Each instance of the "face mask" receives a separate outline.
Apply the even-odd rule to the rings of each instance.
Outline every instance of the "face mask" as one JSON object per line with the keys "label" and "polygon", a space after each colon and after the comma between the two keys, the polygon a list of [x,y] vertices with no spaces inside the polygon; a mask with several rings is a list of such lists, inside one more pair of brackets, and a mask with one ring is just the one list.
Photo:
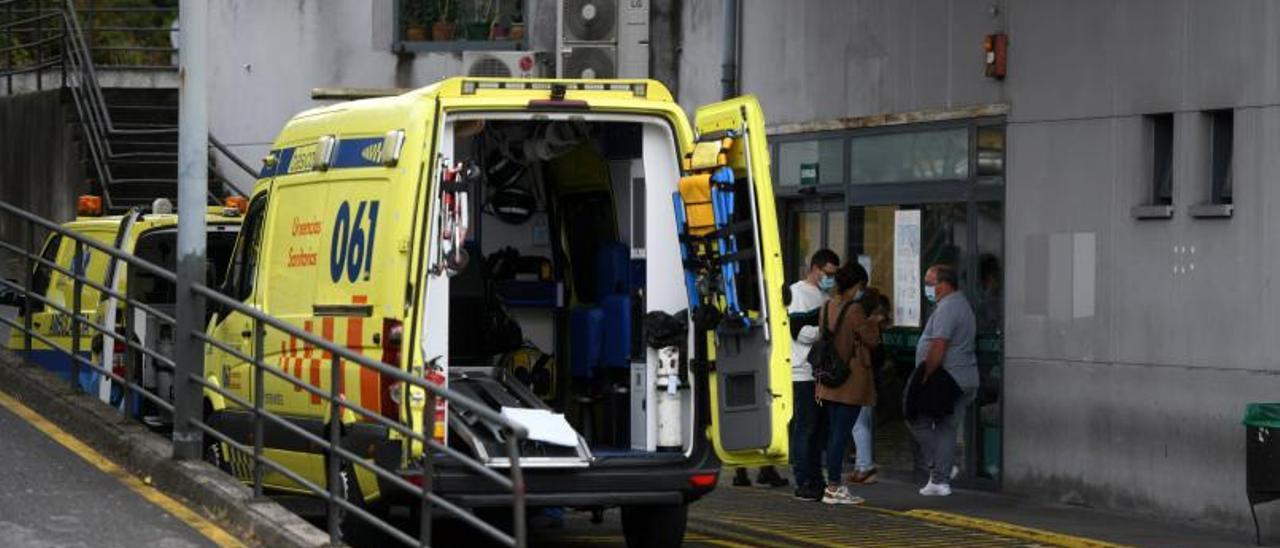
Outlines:
{"label": "face mask", "polygon": [[924,288],[925,292],[925,296],[930,303],[934,303],[937,301],[936,286],[932,285],[926,285]]}
{"label": "face mask", "polygon": [[835,284],[834,277],[827,275],[823,275],[818,284],[818,288],[824,292],[830,292],[834,288]]}
{"label": "face mask", "polygon": [[864,290],[859,290],[855,293],[854,298],[856,302],[857,300],[861,300],[864,294]]}

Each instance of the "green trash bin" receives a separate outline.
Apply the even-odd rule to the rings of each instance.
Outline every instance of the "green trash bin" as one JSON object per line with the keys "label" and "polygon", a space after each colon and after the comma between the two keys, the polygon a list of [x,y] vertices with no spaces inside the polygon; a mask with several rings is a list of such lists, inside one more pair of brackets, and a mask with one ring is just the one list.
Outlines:
{"label": "green trash bin", "polygon": [[1280,499],[1280,403],[1248,403],[1245,408],[1243,423],[1246,429],[1246,490],[1255,526],[1255,542],[1261,543],[1260,534],[1254,505]]}

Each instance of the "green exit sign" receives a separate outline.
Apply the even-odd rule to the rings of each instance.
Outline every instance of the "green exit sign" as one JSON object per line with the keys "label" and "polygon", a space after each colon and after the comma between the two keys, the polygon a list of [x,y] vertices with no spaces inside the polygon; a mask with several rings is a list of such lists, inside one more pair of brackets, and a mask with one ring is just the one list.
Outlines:
{"label": "green exit sign", "polygon": [[817,185],[819,180],[819,163],[802,163],[800,166],[800,185]]}

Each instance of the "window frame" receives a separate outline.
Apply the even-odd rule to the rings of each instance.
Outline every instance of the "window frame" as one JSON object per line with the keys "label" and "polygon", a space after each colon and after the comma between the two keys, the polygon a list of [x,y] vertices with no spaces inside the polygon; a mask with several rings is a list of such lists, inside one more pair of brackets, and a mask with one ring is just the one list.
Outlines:
{"label": "window frame", "polygon": [[[522,51],[526,49],[530,39],[529,26],[530,0],[514,0],[521,4],[525,28],[524,38],[518,41],[509,40],[499,41],[480,40],[420,41],[408,41],[404,35],[404,27],[401,23],[403,2],[411,0],[394,0],[392,12],[392,30],[393,36],[392,49],[393,53],[453,53],[469,51]],[[455,34],[462,24],[455,20]]]}
{"label": "window frame", "polygon": [[[260,265],[259,260],[263,228],[267,212],[269,193],[264,192],[253,198],[247,209],[239,234],[223,289],[224,295],[241,302],[245,302],[253,297],[256,286],[256,270]],[[248,281],[246,290],[246,277]]]}
{"label": "window frame", "polygon": [[1207,128],[1207,145],[1205,152],[1207,179],[1207,202],[1189,206],[1190,216],[1197,218],[1229,218],[1233,216],[1234,210],[1233,198],[1235,161],[1234,133],[1235,127],[1235,110],[1230,108],[1203,111],[1203,120]]}
{"label": "window frame", "polygon": [[[1142,115],[1143,153],[1145,157],[1143,183],[1146,195],[1142,203],[1131,208],[1130,213],[1133,218],[1139,220],[1172,218],[1176,200],[1174,188],[1174,177],[1175,157],[1178,143],[1177,130],[1177,120],[1174,112],[1159,112]],[[1167,129],[1167,144],[1164,133],[1161,129]]]}

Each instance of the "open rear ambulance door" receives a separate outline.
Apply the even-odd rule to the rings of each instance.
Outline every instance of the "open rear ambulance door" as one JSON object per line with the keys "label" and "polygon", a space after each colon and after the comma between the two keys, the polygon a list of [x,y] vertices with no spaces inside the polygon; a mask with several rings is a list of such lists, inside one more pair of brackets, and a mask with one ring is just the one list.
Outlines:
{"label": "open rear ambulance door", "polygon": [[[736,272],[732,276],[736,305],[746,321],[733,321],[729,313],[714,331],[695,333],[695,337],[711,336],[706,348],[710,369],[711,440],[722,462],[740,467],[787,463],[788,438],[786,428],[791,415],[790,340],[782,297],[783,268],[762,108],[753,96],[748,95],[698,108],[695,117],[696,143],[687,170],[722,162],[733,169],[734,210],[721,234],[735,237],[727,259],[734,259]],[[720,296],[722,311],[731,312],[734,307],[726,295]]]}

